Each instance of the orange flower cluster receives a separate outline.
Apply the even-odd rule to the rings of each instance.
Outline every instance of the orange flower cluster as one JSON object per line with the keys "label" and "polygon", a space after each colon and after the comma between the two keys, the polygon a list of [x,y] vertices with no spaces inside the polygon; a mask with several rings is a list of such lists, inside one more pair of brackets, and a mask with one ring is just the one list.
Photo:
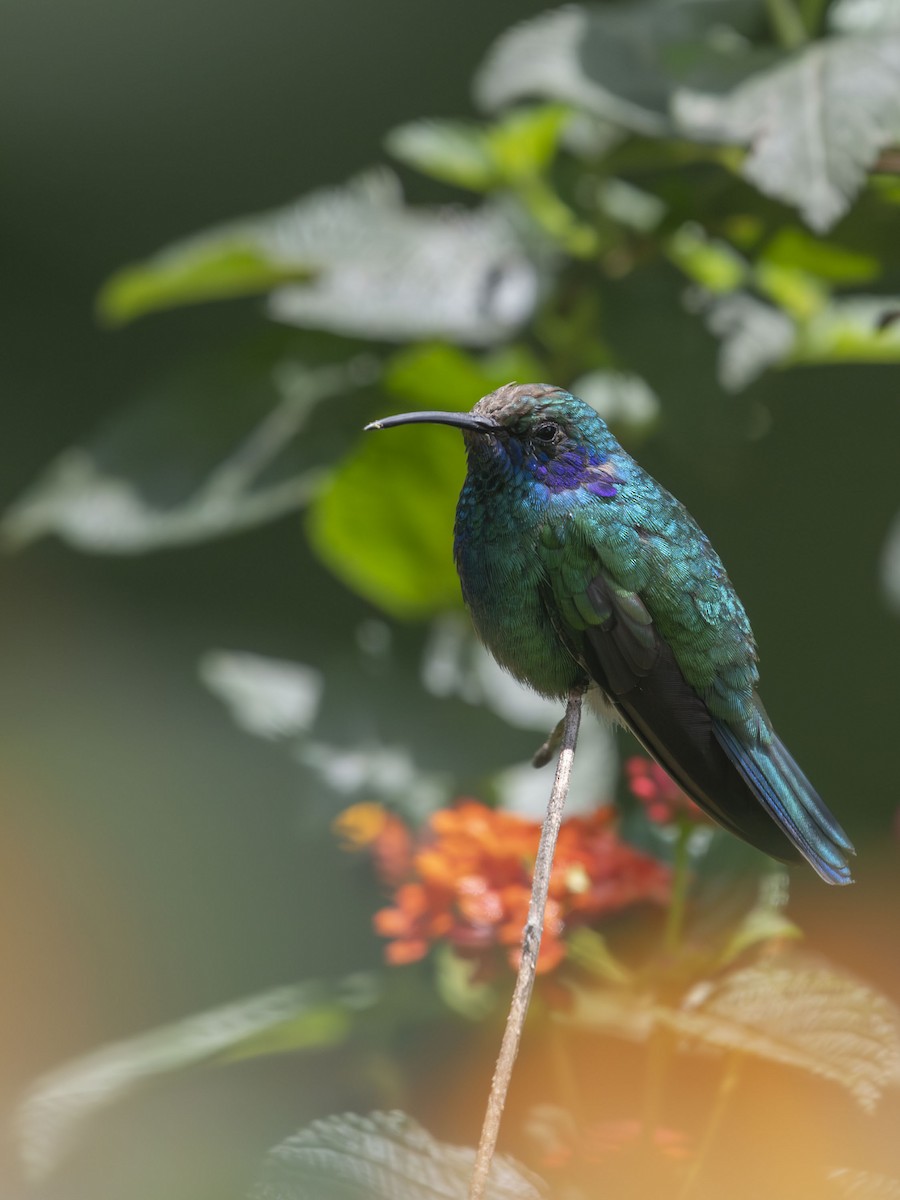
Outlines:
{"label": "orange flower cluster", "polygon": [[[502,947],[513,967],[518,965],[519,946],[529,904],[532,871],[540,834],[540,822],[491,809],[476,801],[463,801],[451,808],[438,811],[415,837],[399,818],[374,805],[356,805],[340,816],[335,827],[351,848],[370,850],[382,880],[394,889],[393,904],[374,915],[375,930],[390,941],[385,957],[394,965],[422,959],[433,942],[446,940],[461,954],[478,959]],[[549,972],[565,958],[564,930],[640,902],[667,903],[671,876],[664,866],[618,839],[613,810],[603,807],[588,817],[572,817],[562,824],[551,880],[538,971]]]}
{"label": "orange flower cluster", "polygon": [[658,824],[672,824],[681,816],[701,823],[708,820],[704,812],[681,790],[664,769],[651,759],[635,755],[624,763],[627,784],[633,796],[641,802],[649,819]]}

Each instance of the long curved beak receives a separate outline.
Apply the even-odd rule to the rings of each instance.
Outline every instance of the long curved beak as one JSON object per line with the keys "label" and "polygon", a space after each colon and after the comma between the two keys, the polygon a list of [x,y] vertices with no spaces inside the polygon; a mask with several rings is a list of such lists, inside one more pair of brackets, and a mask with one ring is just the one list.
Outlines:
{"label": "long curved beak", "polygon": [[498,423],[489,419],[476,416],[470,413],[461,412],[423,411],[396,415],[374,421],[365,426],[365,431],[378,430],[413,423],[438,423],[482,433],[496,433],[501,427]]}

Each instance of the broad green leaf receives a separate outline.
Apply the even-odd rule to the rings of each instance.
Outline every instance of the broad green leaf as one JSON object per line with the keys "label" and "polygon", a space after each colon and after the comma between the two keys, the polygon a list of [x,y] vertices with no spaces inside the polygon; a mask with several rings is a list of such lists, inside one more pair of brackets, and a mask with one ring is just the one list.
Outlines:
{"label": "broad green leaf", "polygon": [[[733,79],[760,65],[756,54],[737,33],[750,34],[759,26],[762,6],[755,0],[685,0],[676,4],[662,4],[649,0],[641,0],[625,5],[570,6],[535,17],[506,31],[494,44],[475,78],[476,100],[490,111],[532,96],[570,104],[642,134],[658,135],[670,130],[669,102],[676,85]],[[730,35],[721,33],[730,24]]]}
{"label": "broad green leaf", "polygon": [[366,173],[342,187],[321,189],[281,209],[223,226],[170,248],[114,277],[101,297],[101,308],[110,320],[124,321],[152,309],[249,290],[270,292],[269,312],[275,319],[298,326],[375,339],[400,340],[446,336],[479,346],[502,340],[528,320],[538,297],[538,275],[503,210],[489,205],[469,212],[453,208],[412,208],[405,204],[397,179],[387,170]]}
{"label": "broad green leaf", "polygon": [[782,311],[801,322],[810,319],[826,307],[830,294],[829,289],[817,277],[797,268],[774,263],[764,258],[756,264],[753,274],[753,281],[758,291],[775,302]]}
{"label": "broad green leaf", "polygon": [[732,292],[742,285],[748,277],[749,267],[745,260],[727,243],[719,239],[710,238],[700,226],[694,223],[686,223],[673,233],[666,243],[667,255],[689,278],[711,292],[722,293]]}
{"label": "broad green leaf", "polygon": [[766,262],[784,267],[794,268],[834,283],[850,284],[867,282],[878,277],[881,272],[881,264],[873,256],[857,252],[835,243],[813,237],[798,227],[784,227],[766,245],[760,257]]}
{"label": "broad green leaf", "polygon": [[98,312],[102,320],[113,325],[122,324],[149,313],[178,306],[268,292],[280,284],[310,278],[314,272],[310,265],[278,258],[274,247],[267,246],[248,229],[230,232],[226,229],[177,243],[139,264],[126,267],[114,274],[103,287],[97,299]]}
{"label": "broad green leaf", "polygon": [[570,112],[564,105],[544,105],[515,110],[505,115],[487,131],[488,144],[503,180],[510,183],[538,174],[549,166],[555,155]]}
{"label": "broad green leaf", "polygon": [[511,185],[540,173],[548,166],[555,154],[569,113],[563,106],[546,105],[513,111],[500,119],[492,126],[480,126],[470,122],[430,119],[417,121],[398,127],[387,136],[386,147],[394,157],[430,176],[474,191],[484,191],[503,185]]}
{"label": "broad green leaf", "polygon": [[0,535],[15,548],[52,533],[82,550],[105,554],[135,554],[217,538],[260,525],[304,506],[319,488],[330,463],[321,438],[298,438],[319,401],[362,390],[378,376],[378,364],[370,358],[350,358],[343,364],[311,368],[295,360],[286,349],[288,334],[271,330],[261,345],[240,346],[148,390],[145,398],[122,410],[82,447],[67,449],[3,516]]}
{"label": "broad green leaf", "polygon": [[225,1060],[289,1049],[325,1048],[343,1042],[352,1030],[357,1014],[375,1005],[382,987],[377,976],[359,973],[336,984],[313,982],[280,988],[238,1001],[102,1048],[39,1079],[32,1086],[20,1108],[17,1123],[21,1155],[29,1176],[36,1180],[48,1176],[81,1133],[83,1126],[98,1113],[152,1078],[214,1060]]}
{"label": "broad green leaf", "polygon": [[474,191],[487,191],[498,183],[497,165],[491,152],[485,130],[474,123],[452,120],[424,119],[405,124],[392,130],[385,139],[386,148],[395,159],[431,177]]}
{"label": "broad green leaf", "polygon": [[900,34],[832,38],[808,45],[784,63],[750,77],[725,95],[684,89],[673,98],[674,110],[681,132],[690,137],[750,147],[741,169],[744,176],[764,193],[797,207],[807,224],[817,231],[826,230],[846,212],[880,151],[900,136]]}
{"label": "broad green leaf", "polygon": [[857,295],[835,299],[808,321],[800,324],[797,338],[789,362],[797,364],[812,364],[844,362],[890,363],[900,361],[900,323],[891,319],[900,309],[900,297]]}
{"label": "broad green leaf", "polygon": [[508,382],[541,382],[542,366],[528,350],[518,347],[508,347],[478,359],[445,343],[400,350],[386,365],[383,382],[386,390],[406,401],[426,407],[458,411],[468,410],[483,396]]}
{"label": "broad green leaf", "polygon": [[900,297],[854,296],[836,298],[798,319],[743,292],[711,299],[705,306],[705,319],[710,329],[721,341],[719,360],[719,377],[723,386],[730,391],[740,391],[768,368],[848,362],[863,363],[890,363],[900,361],[900,323],[889,320],[892,314],[900,310]]}
{"label": "broad green leaf", "polygon": [[[396,1112],[375,1112],[363,1117],[350,1113],[318,1120],[274,1148],[265,1158],[259,1178],[250,1193],[249,1200],[466,1200],[475,1155],[472,1149],[438,1142],[410,1117]],[[485,1200],[539,1200],[547,1194],[541,1179],[502,1154],[494,1158],[484,1193]]]}
{"label": "broad green leaf", "polygon": [[[461,439],[447,428],[419,425],[411,428],[366,434],[321,492],[311,510],[308,525],[311,541],[321,557],[344,581],[390,613],[404,617],[422,616],[460,604],[459,585],[452,559],[452,534],[456,502],[465,472]],[[468,410],[480,397],[513,378],[527,380],[534,366],[531,356],[513,349],[479,360],[449,346],[432,346],[399,352],[386,369],[386,389],[414,407]]]}
{"label": "broad green leaf", "polygon": [[439,426],[419,425],[404,429],[366,434],[322,490],[310,510],[307,528],[312,545],[324,562],[347,584],[391,614],[402,617],[417,617],[460,604],[460,591],[452,556],[452,534],[456,501],[464,475],[463,448],[458,434]]}
{"label": "broad green leaf", "polygon": [[577,1026],[643,1042],[658,1027],[668,1028],[698,1048],[733,1051],[806,1071],[843,1086],[864,1109],[871,1110],[886,1089],[900,1086],[900,1013],[890,1000],[872,988],[830,965],[792,951],[765,956],[749,966],[735,968],[694,985],[677,1005],[665,1004],[650,992],[627,987],[590,987],[572,985],[574,1000],[571,1010],[560,1020]]}

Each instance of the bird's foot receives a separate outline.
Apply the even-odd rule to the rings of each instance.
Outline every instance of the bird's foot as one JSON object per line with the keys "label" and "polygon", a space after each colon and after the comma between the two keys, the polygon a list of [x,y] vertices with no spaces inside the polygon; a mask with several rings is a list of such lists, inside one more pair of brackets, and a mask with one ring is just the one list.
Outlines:
{"label": "bird's foot", "polygon": [[561,719],[554,728],[545,741],[533,755],[532,762],[533,767],[540,768],[544,766],[554,758],[558,751],[562,740],[564,724],[564,719]]}

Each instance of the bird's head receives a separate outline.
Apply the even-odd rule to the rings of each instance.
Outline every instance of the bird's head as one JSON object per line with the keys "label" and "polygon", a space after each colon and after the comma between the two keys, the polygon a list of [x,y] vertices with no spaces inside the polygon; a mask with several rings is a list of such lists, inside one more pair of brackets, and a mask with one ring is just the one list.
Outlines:
{"label": "bird's head", "polygon": [[617,445],[602,419],[590,405],[563,390],[547,384],[509,384],[482,398],[469,413],[427,411],[402,414],[373,422],[365,429],[381,429],[409,423],[440,423],[454,426],[462,430],[468,451],[470,475],[524,479],[552,493],[585,487],[599,496],[616,495],[615,480],[602,468]]}

